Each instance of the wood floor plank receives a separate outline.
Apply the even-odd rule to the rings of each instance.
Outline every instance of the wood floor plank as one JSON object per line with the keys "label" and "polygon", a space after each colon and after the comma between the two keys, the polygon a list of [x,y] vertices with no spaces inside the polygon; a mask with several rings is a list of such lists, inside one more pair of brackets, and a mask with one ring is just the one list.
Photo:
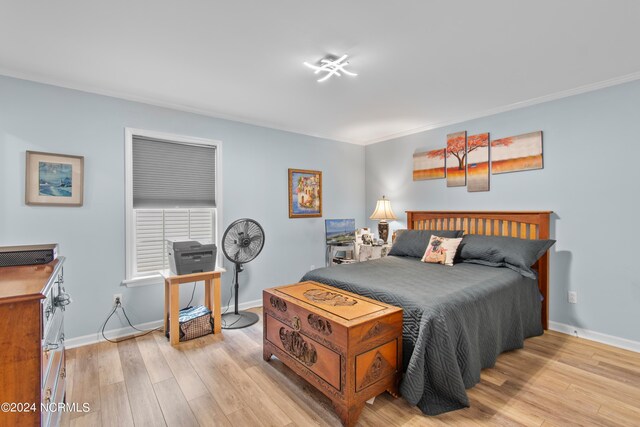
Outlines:
{"label": "wood floor plank", "polygon": [[173,377],[173,374],[170,369],[156,342],[156,340],[152,334],[148,334],[137,338],[136,339],[141,355],[143,359],[149,376],[152,383],[156,383]]}
{"label": "wood floor plank", "polygon": [[101,420],[103,426],[118,426],[125,427],[134,425],[128,396],[125,383],[123,382],[114,383],[101,386]]}
{"label": "wood floor plank", "polygon": [[256,416],[251,409],[247,408],[243,408],[227,415],[227,417],[233,426],[263,426],[268,427],[269,425],[266,421]]}
{"label": "wood floor plank", "polygon": [[620,405],[615,402],[607,402],[602,404],[599,411],[599,415],[610,421],[614,422],[622,426],[627,426],[640,425],[640,411],[629,407],[626,405]]}
{"label": "wood floor plank", "polygon": [[253,413],[272,426],[284,426],[292,422],[286,413],[274,403],[270,396],[263,393],[256,383],[252,381],[248,374],[238,366],[230,355],[226,352],[224,348],[215,348],[210,353],[217,366],[219,371],[226,377],[239,394],[243,395],[245,400],[250,402],[250,407]]}
{"label": "wood floor plank", "polygon": [[255,366],[246,370],[246,372],[253,382],[257,384],[265,395],[269,397],[277,407],[284,411],[290,420],[299,426],[309,426],[313,425],[320,426],[326,424],[312,413],[305,412],[301,407],[284,392],[281,385],[273,381],[260,367]]}
{"label": "wood floor plank", "polygon": [[240,410],[245,406],[243,397],[218,370],[213,362],[208,355],[209,349],[195,348],[187,354],[189,361],[202,379],[211,395],[222,409],[225,415]]}
{"label": "wood floor plank", "polygon": [[287,394],[307,411],[312,413],[315,418],[319,418],[330,425],[335,425],[340,423],[339,419],[332,410],[330,402],[325,396],[277,359],[273,358],[270,362],[265,362],[262,366],[263,372],[274,382],[279,385]]}
{"label": "wood floor plank", "polygon": [[162,410],[166,424],[170,427],[195,427],[199,425],[178,384],[175,378],[171,378],[153,385],[154,389]]}
{"label": "wood floor plank", "polygon": [[123,369],[124,377],[135,426],[161,426],[166,425],[153,388],[141,355],[135,340],[129,340],[118,343],[118,349]]}
{"label": "wood floor plank", "polygon": [[[108,346],[96,345],[67,351],[68,401],[89,402],[92,410],[89,414],[76,413],[63,416],[61,425],[131,425],[128,419],[114,421],[108,416],[115,406],[126,408],[129,403],[134,425],[175,425],[248,426],[341,426],[326,397],[274,357],[269,363],[262,360],[262,322],[249,328],[207,336],[171,347],[159,332],[117,345],[117,356]],[[573,425],[596,426],[621,426],[640,425],[640,355],[582,339],[550,331],[541,336],[526,340],[524,348],[500,355],[494,368],[483,370],[479,384],[467,391],[471,407],[431,417],[425,415],[402,398],[396,400],[387,394],[378,396],[373,405],[365,405],[358,427],[435,426],[562,426]],[[118,380],[118,360],[125,383]]]}
{"label": "wood floor plank", "polygon": [[209,393],[207,394],[196,398],[188,402],[196,419],[201,426],[222,427],[231,427],[231,424],[218,404]]}
{"label": "wood floor plank", "polygon": [[117,344],[106,341],[98,344],[99,370],[99,376],[100,386],[103,386],[124,381],[124,378],[117,346]]}
{"label": "wood floor plank", "polygon": [[544,422],[544,418],[537,415],[531,410],[530,405],[518,405],[511,403],[509,398],[499,391],[499,386],[494,388],[495,384],[482,383],[473,388],[473,400],[480,402],[485,406],[496,413],[504,414],[508,418],[525,426],[534,427],[540,426]]}
{"label": "wood floor plank", "polygon": [[[80,406],[85,403],[89,404],[90,412],[99,412],[100,408],[100,398],[98,354],[98,346],[88,346],[80,347],[75,350],[75,363],[73,381],[73,402],[78,403]],[[74,412],[70,414],[71,419],[86,415],[81,412]]]}
{"label": "wood floor plank", "polygon": [[99,410],[97,411],[91,412],[83,414],[75,418],[71,419],[70,425],[73,427],[98,427],[102,426],[101,419],[101,415]]}
{"label": "wood floor plank", "polygon": [[241,330],[230,330],[225,332],[225,348],[229,349],[235,355],[234,359],[239,366],[243,369],[247,369],[251,367],[256,366],[262,362],[262,345],[251,338]]}
{"label": "wood floor plank", "polygon": [[194,347],[194,343],[184,343],[179,346],[171,346],[167,340],[160,334],[152,334],[172,373],[179,385],[186,399],[190,400],[196,397],[209,393],[201,379],[189,362],[185,354],[189,345]]}

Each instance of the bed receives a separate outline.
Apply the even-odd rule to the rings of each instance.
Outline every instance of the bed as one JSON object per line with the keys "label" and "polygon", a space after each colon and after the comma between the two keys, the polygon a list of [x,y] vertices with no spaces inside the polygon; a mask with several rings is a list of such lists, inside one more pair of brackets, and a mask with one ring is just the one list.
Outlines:
{"label": "bed", "polygon": [[[434,415],[469,406],[466,390],[479,382],[481,369],[493,366],[500,353],[522,347],[525,338],[542,334],[548,323],[548,251],[532,266],[537,273],[537,279],[525,277],[510,269],[463,263],[450,267],[437,264],[426,264],[415,258],[390,256],[376,260],[314,270],[306,274],[302,279],[317,281],[401,307],[404,311],[403,339],[404,375],[400,390],[403,397],[410,403],[419,407],[425,414]],[[408,211],[407,216],[408,228],[416,230],[464,230],[466,234],[516,237],[522,239],[548,239],[550,212],[460,212]]]}

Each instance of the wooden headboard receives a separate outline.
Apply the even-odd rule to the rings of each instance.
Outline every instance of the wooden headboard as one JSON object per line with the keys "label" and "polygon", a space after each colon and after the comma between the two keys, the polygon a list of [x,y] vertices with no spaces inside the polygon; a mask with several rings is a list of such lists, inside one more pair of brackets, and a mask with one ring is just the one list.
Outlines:
{"label": "wooden headboard", "polygon": [[[450,230],[464,230],[465,234],[474,234],[515,237],[525,239],[549,239],[550,211],[407,211],[407,229]],[[543,297],[541,317],[543,328],[548,330],[549,286],[549,255],[547,251],[533,267],[538,272],[538,287]]]}

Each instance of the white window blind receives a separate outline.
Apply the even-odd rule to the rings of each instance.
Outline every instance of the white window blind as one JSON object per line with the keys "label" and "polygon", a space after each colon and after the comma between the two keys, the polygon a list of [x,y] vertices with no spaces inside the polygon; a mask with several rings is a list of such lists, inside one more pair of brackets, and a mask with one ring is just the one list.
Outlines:
{"label": "white window blind", "polygon": [[135,234],[135,276],[141,276],[148,275],[169,268],[165,243],[166,239],[175,238],[186,238],[196,240],[214,240],[215,209],[134,209]]}
{"label": "white window blind", "polygon": [[131,163],[131,190],[129,198],[131,205],[130,251],[127,258],[129,279],[141,278],[154,275],[161,271],[169,268],[166,247],[166,239],[209,240],[216,243],[216,165],[217,145],[180,142],[132,135],[129,154]]}

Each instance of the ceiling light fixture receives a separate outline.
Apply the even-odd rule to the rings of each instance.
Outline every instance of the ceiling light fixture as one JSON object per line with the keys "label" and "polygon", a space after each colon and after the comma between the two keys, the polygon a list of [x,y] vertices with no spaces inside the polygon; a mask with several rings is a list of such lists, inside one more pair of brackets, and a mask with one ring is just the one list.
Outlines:
{"label": "ceiling light fixture", "polygon": [[326,75],[316,81],[322,82],[328,79],[334,75],[340,77],[342,72],[343,73],[350,76],[356,76],[359,74],[348,71],[344,67],[350,64],[346,60],[349,55],[345,54],[343,56],[339,57],[331,55],[327,55],[319,61],[320,66],[312,64],[305,61],[303,64],[308,67],[314,70],[314,74],[318,74],[322,72],[326,72]]}

